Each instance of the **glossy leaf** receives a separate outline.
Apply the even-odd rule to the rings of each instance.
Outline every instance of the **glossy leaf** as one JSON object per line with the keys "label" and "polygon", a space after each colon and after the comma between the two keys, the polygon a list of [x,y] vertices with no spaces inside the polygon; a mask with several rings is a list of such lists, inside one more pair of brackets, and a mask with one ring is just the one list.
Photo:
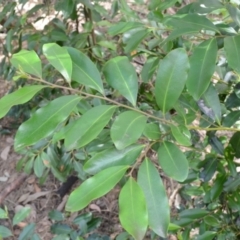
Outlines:
{"label": "glossy leaf", "polygon": [[146,125],[143,132],[144,136],[145,136],[150,139],[153,140],[157,140],[159,139],[161,134],[159,126],[157,123],[150,123],[146,124]]}
{"label": "glossy leaf", "polygon": [[198,46],[195,48],[190,59],[190,69],[187,81],[187,86],[189,93],[193,96],[195,100],[198,100],[207,89],[210,83],[211,78],[215,70],[215,64],[217,53],[217,45],[216,40],[213,38],[203,42]]}
{"label": "glossy leaf", "polygon": [[183,28],[194,29],[199,31],[204,29],[205,30],[210,30],[216,32],[218,32],[218,30],[216,26],[209,20],[204,16],[201,16],[197,14],[188,14],[186,15],[180,15],[176,17],[171,17],[167,22],[167,23],[175,28]]}
{"label": "glossy leaf", "polygon": [[240,36],[234,36],[230,37],[225,37],[224,40],[224,51],[225,49],[228,64],[233,70],[239,73],[240,73]]}
{"label": "glossy leaf", "polygon": [[51,135],[59,124],[65,120],[66,120],[69,115],[80,100],[80,97],[72,95],[68,96],[63,96],[56,99],[51,102],[45,106],[37,110],[32,116],[32,117],[22,124],[19,128],[16,134],[15,138],[15,142],[14,144],[15,150],[19,150],[27,146],[32,145],[38,142],[38,141]]}
{"label": "glossy leaf", "polygon": [[233,111],[228,114],[226,116],[223,120],[223,121],[222,125],[226,127],[230,127],[234,125],[234,123],[240,119],[240,111]]}
{"label": "glossy leaf", "polygon": [[144,146],[142,145],[132,145],[122,150],[118,150],[114,148],[107,149],[101,152],[97,153],[85,163],[84,167],[84,171],[90,174],[95,174],[100,171],[106,168],[114,166],[128,165],[132,165],[134,163],[141,152]]}
{"label": "glossy leaf", "polygon": [[24,207],[16,213],[13,218],[13,226],[24,220],[30,213],[31,212],[31,208],[29,207]]}
{"label": "glossy leaf", "polygon": [[4,226],[0,226],[0,237],[5,238],[12,236],[13,236],[13,235],[10,230],[6,227]]}
{"label": "glossy leaf", "polygon": [[175,49],[168,54],[160,63],[156,79],[155,90],[156,101],[161,110],[165,113],[173,107],[178,99],[183,90],[185,83],[187,79],[187,75],[189,68],[188,58],[185,49]]}
{"label": "glossy leaf", "polygon": [[69,211],[73,212],[78,211],[86,207],[91,201],[100,197],[104,195],[110,191],[120,180],[128,169],[128,166],[114,166],[116,167],[111,167],[104,170],[100,172],[94,176],[90,178],[85,181],[77,188],[71,193],[68,199],[66,206],[66,210]]}
{"label": "glossy leaf", "polygon": [[141,136],[146,124],[147,118],[147,117],[137,112],[133,111],[126,111],[117,116],[117,117],[112,125],[110,132],[112,140],[117,149],[121,150],[130,145],[136,142],[139,138]]}
{"label": "glossy leaf", "polygon": [[187,178],[188,174],[188,161],[185,156],[179,149],[177,146],[170,142],[163,142],[159,149],[158,150],[158,160],[164,172],[170,177],[178,181],[183,181]]}
{"label": "glossy leaf", "polygon": [[4,117],[8,112],[11,108],[13,106],[25,103],[32,99],[37,92],[46,87],[47,86],[39,85],[34,85],[30,86],[26,86],[22,88],[21,88],[14,92],[7,95],[0,99],[0,118]]}
{"label": "glossy leaf", "polygon": [[112,87],[125,97],[131,104],[135,106],[136,104],[138,89],[138,78],[136,72],[134,68],[129,61],[127,57],[118,56],[110,60],[104,65],[103,72],[105,76],[106,80],[111,87]]}
{"label": "glossy leaf", "polygon": [[191,134],[187,127],[183,126],[184,125],[180,126],[171,125],[171,130],[174,137],[178,142],[179,143],[184,146],[190,146],[192,145],[191,140]]}
{"label": "glossy leaf", "polygon": [[58,44],[54,43],[48,43],[43,45],[43,53],[53,67],[57,69],[62,75],[66,80],[69,84],[71,82],[72,72],[72,61],[70,56],[68,52],[65,48],[59,46]]}
{"label": "glossy leaf", "polygon": [[42,78],[42,70],[41,61],[36,53],[37,52],[32,51],[22,50],[21,51],[13,55],[11,59],[10,60],[11,64],[16,68],[25,72],[29,74],[31,74],[40,78]]}
{"label": "glossy leaf", "polygon": [[147,229],[148,221],[148,216],[146,204],[144,195],[142,190],[132,177],[131,177],[124,186],[121,191],[119,197],[119,218],[122,225],[125,230],[132,235],[135,240],[143,240]]}
{"label": "glossy leaf", "polygon": [[221,118],[221,114],[222,116],[221,109],[220,101],[218,95],[218,94],[215,87],[211,84],[210,84],[208,88],[204,94],[202,96],[204,100],[207,105],[207,106],[211,108],[213,113],[213,120],[215,120],[220,126]]}
{"label": "glossy leaf", "polygon": [[75,49],[71,47],[66,48],[72,60],[73,67],[72,76],[72,80],[73,80],[83,85],[94,89],[104,95],[104,91],[100,73],[99,72],[95,64],[84,54],[76,49]]}
{"label": "glossy leaf", "polygon": [[148,219],[149,226],[155,233],[164,238],[168,237],[167,236],[168,227],[170,220],[170,208],[168,203],[168,199],[163,183],[161,179],[158,171],[155,167],[152,162],[147,159],[141,164],[138,173],[138,183],[143,191],[144,193],[147,205],[148,215],[149,221]]}
{"label": "glossy leaf", "polygon": [[65,145],[68,150],[75,148],[76,146],[79,148],[82,146],[84,146],[96,138],[98,135],[107,124],[111,118],[116,108],[115,106],[107,105],[100,105],[91,109],[82,115],[68,131],[65,135]]}

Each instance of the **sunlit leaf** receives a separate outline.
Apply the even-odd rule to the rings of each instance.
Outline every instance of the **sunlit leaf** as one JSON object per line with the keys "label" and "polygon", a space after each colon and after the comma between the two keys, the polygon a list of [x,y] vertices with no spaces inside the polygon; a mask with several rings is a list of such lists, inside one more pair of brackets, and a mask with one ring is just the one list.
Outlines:
{"label": "sunlit leaf", "polygon": [[120,56],[111,59],[104,65],[103,72],[105,76],[106,80],[110,86],[111,86],[122,94],[131,104],[135,106],[136,104],[138,89],[138,78],[134,67],[132,66],[127,57],[124,57]]}
{"label": "sunlit leaf", "polygon": [[140,136],[141,136],[146,124],[147,118],[147,117],[137,112],[133,111],[125,111],[118,116],[112,125],[110,133],[111,135],[112,140],[117,149],[121,150],[128,146],[137,141]]}
{"label": "sunlit leaf", "polygon": [[148,221],[148,216],[146,204],[144,195],[142,190],[138,184],[137,184],[133,178],[129,178],[129,179],[122,189],[119,196],[119,218],[122,225],[125,230],[133,236],[135,240],[143,240],[147,229]]}
{"label": "sunlit leaf", "polygon": [[54,43],[48,43],[43,45],[43,53],[48,60],[54,68],[56,68],[62,75],[66,80],[67,82],[71,82],[72,70],[72,61],[70,56],[68,52],[65,48],[59,46],[58,44]]}
{"label": "sunlit leaf", "polygon": [[167,233],[168,227],[170,220],[170,210],[168,202],[168,198],[162,181],[159,174],[158,170],[154,166],[147,158],[141,165],[138,174],[138,183],[142,189],[144,193],[147,205],[149,222],[150,227],[155,233],[164,238],[167,237]]}
{"label": "sunlit leaf", "polygon": [[73,191],[70,195],[66,205],[66,210],[68,211],[75,212],[80,210],[87,206],[91,201],[100,197],[104,195],[108,192],[118,183],[125,173],[128,168],[128,166],[114,166],[116,167],[111,167],[104,170],[92,177],[83,182],[80,186]]}
{"label": "sunlit leaf", "polygon": [[15,137],[15,141],[14,144],[15,150],[19,150],[27,146],[35,144],[38,141],[51,135],[60,123],[67,119],[69,115],[80,100],[80,97],[72,95],[68,96],[63,96],[56,99],[51,102],[45,106],[39,109],[34,113],[30,119],[25,122],[19,127]]}
{"label": "sunlit leaf", "polygon": [[155,91],[156,101],[161,110],[165,113],[172,108],[178,99],[183,90],[185,83],[187,79],[187,75],[189,68],[188,58],[185,50],[180,48],[172,51],[161,61],[158,71],[156,79]]}
{"label": "sunlit leaf", "polygon": [[16,68],[22,70],[27,73],[31,74],[40,78],[42,78],[42,70],[41,61],[36,53],[37,52],[25,50],[21,50],[21,51],[13,55],[11,59],[10,60],[11,64]]}
{"label": "sunlit leaf", "polygon": [[100,73],[99,72],[96,66],[87,56],[78,50],[71,47],[66,48],[71,58],[73,66],[72,75],[72,80],[73,80],[88,87],[95,89],[104,95],[104,91]]}
{"label": "sunlit leaf", "polygon": [[106,168],[114,166],[126,165],[130,165],[134,163],[141,152],[144,146],[142,145],[132,145],[122,150],[118,150],[114,148],[110,148],[98,153],[97,153],[85,163],[84,167],[84,171],[90,174],[95,174],[100,171]]}
{"label": "sunlit leaf", "polygon": [[65,145],[68,150],[75,148],[76,146],[79,148],[87,144],[96,138],[98,135],[107,124],[111,118],[113,114],[116,109],[116,106],[106,105],[100,105],[91,109],[85,113],[77,120],[75,122],[65,135]]}
{"label": "sunlit leaf", "polygon": [[26,86],[22,88],[21,88],[14,92],[7,95],[0,99],[0,118],[1,118],[6,115],[11,108],[13,106],[25,103],[31,99],[37,92],[46,87],[47,86],[39,85],[34,85],[30,86]]}
{"label": "sunlit leaf", "polygon": [[158,150],[158,158],[160,165],[165,173],[170,177],[178,181],[183,181],[187,178],[188,174],[188,161],[185,156],[179,149],[176,145],[170,142],[162,142],[162,144]]}

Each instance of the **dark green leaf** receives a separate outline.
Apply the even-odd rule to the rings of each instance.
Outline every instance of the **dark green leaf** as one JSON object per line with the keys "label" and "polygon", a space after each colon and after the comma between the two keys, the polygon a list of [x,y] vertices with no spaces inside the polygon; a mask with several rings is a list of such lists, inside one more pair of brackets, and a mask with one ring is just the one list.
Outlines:
{"label": "dark green leaf", "polygon": [[217,45],[216,40],[213,38],[203,42],[198,46],[194,49],[192,56],[190,58],[190,69],[187,81],[187,87],[189,91],[189,93],[193,96],[195,100],[198,100],[207,89],[210,83],[211,78],[215,70],[215,64],[217,53]]}
{"label": "dark green leaf", "polygon": [[38,156],[37,156],[34,162],[34,172],[36,176],[40,178],[43,174],[45,167],[45,166],[42,159],[40,155]]}
{"label": "dark green leaf", "polygon": [[110,85],[115,89],[121,93],[131,104],[135,106],[136,104],[138,89],[138,78],[136,72],[134,68],[129,61],[127,57],[118,56],[110,60],[104,65],[103,72],[108,83]]}
{"label": "dark green leaf", "polygon": [[164,172],[170,177],[178,181],[183,181],[187,178],[188,174],[188,161],[183,153],[179,150],[177,146],[170,142],[162,142],[162,144],[158,150],[158,160]]}
{"label": "dark green leaf", "polygon": [[228,64],[233,70],[239,73],[240,73],[240,36],[234,36],[230,37],[225,37],[224,40],[224,51],[225,49]]}
{"label": "dark green leaf", "polygon": [[209,215],[210,216],[205,216],[204,218],[204,222],[210,226],[216,227],[220,226],[220,224],[218,220],[218,219],[213,216]]}
{"label": "dark green leaf", "polygon": [[34,51],[21,50],[21,51],[13,55],[10,61],[12,65],[16,68],[25,72],[31,74],[40,78],[42,78],[42,70],[41,61],[38,56]]}
{"label": "dark green leaf", "polygon": [[147,83],[146,82],[150,81],[155,71],[156,70],[159,63],[159,58],[155,57],[154,57],[147,59],[147,60],[142,69],[141,73],[141,77],[143,81],[143,82]]}
{"label": "dark green leaf", "polygon": [[84,85],[85,86],[95,89],[104,95],[104,91],[100,73],[99,72],[96,66],[86,55],[76,49],[67,46],[67,50],[72,60],[73,66],[72,75],[72,79],[77,82]]}
{"label": "dark green leaf", "polygon": [[53,67],[57,69],[62,75],[66,80],[69,84],[71,82],[72,72],[72,61],[70,56],[68,52],[65,48],[60,47],[58,44],[54,43],[48,43],[43,45],[43,53]]}
{"label": "dark green leaf", "polygon": [[112,125],[111,130],[111,137],[113,142],[118,150],[121,150],[130,145],[136,142],[139,138],[141,136],[146,124],[147,119],[148,118],[140,113],[133,111],[125,111],[118,116]]}
{"label": "dark green leaf", "polygon": [[50,219],[57,221],[63,221],[64,220],[64,216],[63,213],[57,210],[52,210],[48,215]]}
{"label": "dark green leaf", "polygon": [[211,231],[206,231],[205,233],[197,237],[197,240],[212,240],[217,234],[217,232]]}
{"label": "dark green leaf", "polygon": [[185,83],[187,79],[187,73],[189,69],[188,58],[185,49],[175,49],[168,54],[160,63],[157,75],[155,89],[156,102],[163,112],[165,113],[173,107],[176,103],[184,87]]}
{"label": "dark green leaf", "polygon": [[1,105],[0,112],[0,118],[1,118],[6,115],[9,110],[13,106],[25,103],[31,99],[37,92],[46,87],[47,86],[38,85],[34,85],[32,86],[26,86],[22,88],[21,88],[14,92],[7,95],[0,99],[0,107]]}
{"label": "dark green leaf", "polygon": [[133,236],[135,240],[143,240],[147,229],[148,221],[148,216],[146,204],[144,195],[141,188],[140,187],[135,181],[132,177],[131,177],[124,186],[121,191],[119,197],[119,218],[122,225],[125,230]]}
{"label": "dark green leaf", "polygon": [[91,109],[85,113],[77,120],[75,122],[71,128],[65,134],[65,145],[68,150],[72,149],[76,147],[81,148],[79,147],[84,146],[96,138],[98,135],[107,124],[111,118],[113,114],[116,109],[116,106],[106,105],[100,105]]}
{"label": "dark green leaf", "polygon": [[228,114],[226,116],[223,120],[223,121],[222,125],[226,127],[230,127],[234,125],[236,122],[237,121],[240,119],[240,111],[233,111]]}
{"label": "dark green leaf", "polygon": [[80,210],[87,206],[91,201],[100,197],[104,195],[110,191],[120,180],[123,176],[127,170],[129,166],[117,166],[115,167],[111,167],[104,170],[92,177],[83,182],[80,186],[73,191],[70,195],[66,205],[66,210],[71,212]]}
{"label": "dark green leaf", "polygon": [[142,27],[143,25],[142,23],[138,22],[120,22],[116,24],[117,25],[112,26],[108,29],[108,33],[111,35],[117,35],[117,34],[126,32],[132,29],[139,28],[137,27]]}
{"label": "dark green leaf", "polygon": [[52,233],[60,235],[61,234],[69,234],[73,231],[68,225],[64,224],[56,223],[57,224],[53,224],[51,227],[51,231]]}
{"label": "dark green leaf", "polygon": [[168,202],[168,198],[163,184],[158,171],[150,161],[147,158],[141,165],[139,169],[138,176],[138,183],[142,189],[144,193],[147,205],[148,215],[148,222],[150,227],[155,233],[164,238],[167,237],[167,233],[168,227],[170,220],[170,210]]}
{"label": "dark green leaf", "polygon": [[58,125],[62,122],[67,119],[67,118],[79,101],[80,97],[72,95],[68,96],[63,96],[56,99],[51,102],[47,105],[42,108],[38,109],[32,116],[32,117],[21,125],[18,130],[15,137],[15,142],[14,144],[15,150],[19,150],[25,147],[36,143],[40,140],[47,137],[52,134]]}
{"label": "dark green leaf", "polygon": [[240,158],[240,132],[237,132],[231,137],[230,142],[230,143],[232,147],[235,152],[235,156],[238,158]]}
{"label": "dark green leaf", "polygon": [[114,166],[129,165],[133,164],[134,163],[141,152],[144,146],[142,145],[132,145],[122,150],[118,150],[114,148],[110,148],[98,153],[97,153],[85,163],[84,167],[84,171],[85,171],[90,174],[95,174],[100,171],[106,168]]}
{"label": "dark green leaf", "polygon": [[204,217],[209,214],[209,212],[203,209],[188,209],[186,210],[182,210],[184,211],[180,212],[179,216],[182,218],[194,219],[198,219]]}

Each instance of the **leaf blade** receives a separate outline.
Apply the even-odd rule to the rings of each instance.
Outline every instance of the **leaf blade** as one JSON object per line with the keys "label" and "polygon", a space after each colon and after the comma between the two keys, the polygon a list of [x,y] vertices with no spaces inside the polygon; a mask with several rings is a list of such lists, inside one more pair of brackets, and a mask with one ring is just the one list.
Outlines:
{"label": "leaf blade", "polygon": [[87,206],[91,201],[100,197],[104,195],[112,189],[122,177],[125,173],[128,168],[128,166],[119,166],[115,167],[111,167],[104,170],[92,177],[83,182],[80,186],[73,191],[70,195],[66,205],[66,211],[71,211],[71,212],[80,210]]}

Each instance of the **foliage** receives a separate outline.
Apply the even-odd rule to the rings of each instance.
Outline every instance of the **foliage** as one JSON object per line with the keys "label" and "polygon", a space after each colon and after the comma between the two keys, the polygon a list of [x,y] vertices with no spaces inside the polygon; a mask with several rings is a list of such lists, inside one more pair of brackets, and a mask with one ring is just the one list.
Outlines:
{"label": "foliage", "polygon": [[[2,62],[2,73],[5,77],[17,81],[18,90],[0,99],[0,116],[3,117],[11,107],[29,101],[36,93],[43,97],[37,108],[32,110],[30,118],[22,123],[15,136],[14,149],[26,156],[17,165],[29,174],[33,170],[42,183],[50,172],[61,181],[65,181],[70,174],[75,173],[83,182],[71,193],[66,206],[66,211],[75,212],[83,209],[92,201],[106,194],[119,183],[122,188],[119,197],[119,218],[123,228],[136,240],[144,239],[148,228],[155,234],[165,239],[170,234],[175,234],[180,239],[191,239],[193,229],[200,230],[193,236],[197,239],[238,239],[240,233],[239,228],[240,179],[237,168],[239,164],[236,160],[240,155],[239,133],[240,97],[239,93],[240,53],[239,39],[240,13],[235,1],[200,0],[182,6],[180,1],[150,1],[147,13],[144,17],[125,1],[113,1],[110,13],[96,1],[72,1],[66,4],[62,1],[55,2],[55,9],[63,12],[63,18],[54,18],[41,32],[27,33],[24,29],[31,14],[44,8],[41,4],[36,6],[19,19],[14,28],[7,28],[11,20],[5,22],[4,26],[7,30],[7,39],[4,50],[11,56],[9,64],[6,57]],[[171,210],[166,192],[161,177],[177,181],[182,186],[179,192],[185,203],[178,206],[176,213],[170,214]],[[85,22],[80,30],[68,31],[67,18],[77,22],[78,14],[84,14]],[[14,3],[9,3],[4,8],[0,18],[7,14],[14,15]],[[22,44],[15,47],[10,43],[16,39],[21,43],[25,42],[27,50],[21,50]],[[142,0],[137,0],[135,4],[136,9],[141,6]],[[140,71],[136,69],[139,62],[142,67]],[[168,14],[169,9],[176,12],[172,15]]]}

